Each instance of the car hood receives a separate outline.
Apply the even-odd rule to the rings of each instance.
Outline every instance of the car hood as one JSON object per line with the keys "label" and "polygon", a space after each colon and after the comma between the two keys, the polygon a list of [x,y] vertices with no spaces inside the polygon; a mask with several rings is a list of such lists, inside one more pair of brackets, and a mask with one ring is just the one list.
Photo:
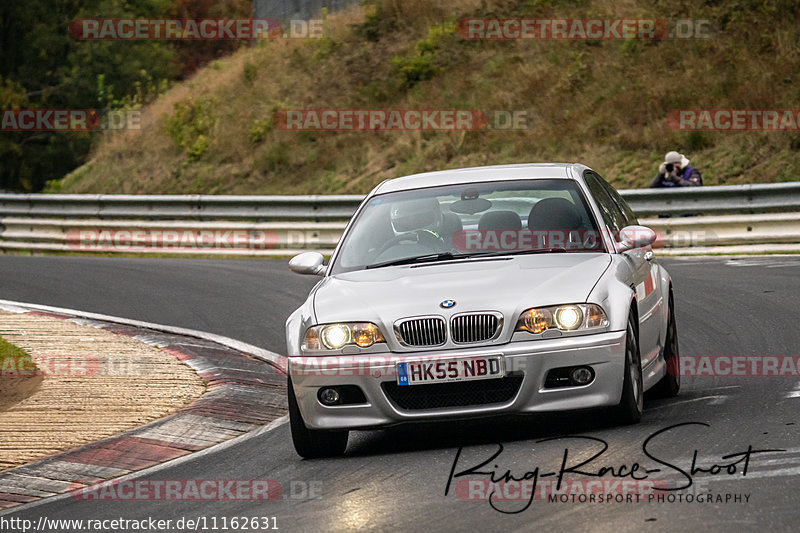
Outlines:
{"label": "car hood", "polygon": [[[519,312],[530,307],[585,302],[592,289],[611,262],[609,254],[587,253],[554,253],[548,254],[451,261],[405,266],[386,267],[345,273],[327,277],[317,286],[314,297],[314,309],[318,323],[337,321],[374,321],[388,328],[399,318],[431,314],[446,316],[469,311],[491,310],[501,312],[507,320],[516,319]],[[455,300],[456,306],[444,310],[439,304],[445,300]]]}

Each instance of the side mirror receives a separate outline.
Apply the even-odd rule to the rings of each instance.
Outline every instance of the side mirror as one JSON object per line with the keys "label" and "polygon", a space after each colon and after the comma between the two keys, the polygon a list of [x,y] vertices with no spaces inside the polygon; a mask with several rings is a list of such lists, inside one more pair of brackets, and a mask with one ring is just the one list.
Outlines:
{"label": "side mirror", "polygon": [[644,248],[651,245],[656,241],[657,235],[655,231],[647,227],[634,225],[624,227],[620,232],[618,247],[619,251],[626,251],[639,248]]}
{"label": "side mirror", "polygon": [[317,252],[306,252],[295,256],[289,261],[289,267],[291,271],[299,274],[310,275],[317,275],[321,276],[325,274],[327,266],[323,265],[324,259],[323,255]]}

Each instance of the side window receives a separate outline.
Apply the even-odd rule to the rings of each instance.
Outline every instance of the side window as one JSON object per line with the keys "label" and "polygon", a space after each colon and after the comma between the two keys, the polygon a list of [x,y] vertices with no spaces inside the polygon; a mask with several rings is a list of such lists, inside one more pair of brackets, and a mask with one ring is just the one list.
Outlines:
{"label": "side window", "polygon": [[609,183],[599,176],[595,175],[597,179],[606,190],[609,195],[623,213],[626,220],[626,225],[638,225],[638,221],[635,214],[625,200],[621,196]]}
{"label": "side window", "polygon": [[602,216],[607,226],[613,231],[618,231],[627,225],[627,220],[619,206],[617,205],[601,182],[599,177],[592,173],[586,172],[584,176],[587,185],[599,208]]}

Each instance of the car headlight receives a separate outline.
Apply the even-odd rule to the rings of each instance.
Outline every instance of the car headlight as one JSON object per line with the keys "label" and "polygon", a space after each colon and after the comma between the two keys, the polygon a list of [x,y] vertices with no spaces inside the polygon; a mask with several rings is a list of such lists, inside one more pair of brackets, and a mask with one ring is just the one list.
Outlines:
{"label": "car headlight", "polygon": [[574,330],[582,324],[583,316],[581,309],[579,307],[572,305],[574,306],[566,306],[557,308],[555,314],[555,321],[556,325],[559,329]]}
{"label": "car headlight", "polygon": [[550,329],[557,329],[563,331],[586,330],[605,327],[609,324],[605,313],[601,307],[595,304],[571,304],[566,305],[527,309],[520,315],[515,331],[526,331],[538,334]]}
{"label": "car headlight", "polygon": [[321,331],[321,339],[324,346],[330,349],[338,349],[351,341],[351,336],[349,328],[345,325],[340,324],[336,324],[325,327]]}
{"label": "car headlight", "polygon": [[321,325],[310,327],[306,332],[303,344],[303,350],[321,350],[326,349],[337,350],[349,344],[354,344],[362,348],[366,348],[378,342],[385,342],[382,334],[377,325],[369,322],[350,322]]}

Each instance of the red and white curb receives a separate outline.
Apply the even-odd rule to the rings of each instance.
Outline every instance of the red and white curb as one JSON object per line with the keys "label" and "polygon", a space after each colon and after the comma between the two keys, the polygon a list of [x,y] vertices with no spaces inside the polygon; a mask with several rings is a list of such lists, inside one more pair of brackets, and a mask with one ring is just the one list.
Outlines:
{"label": "red and white curb", "polygon": [[228,338],[208,333],[55,307],[0,300],[0,309],[16,312],[42,314],[104,329],[141,340],[172,354],[194,369],[208,384],[208,391],[190,405],[174,414],[130,431],[22,466],[0,472],[0,515],[34,505],[41,500],[60,496],[65,497],[78,488],[104,481],[132,478],[203,455],[263,433],[286,422],[285,378],[274,366],[278,354]]}

